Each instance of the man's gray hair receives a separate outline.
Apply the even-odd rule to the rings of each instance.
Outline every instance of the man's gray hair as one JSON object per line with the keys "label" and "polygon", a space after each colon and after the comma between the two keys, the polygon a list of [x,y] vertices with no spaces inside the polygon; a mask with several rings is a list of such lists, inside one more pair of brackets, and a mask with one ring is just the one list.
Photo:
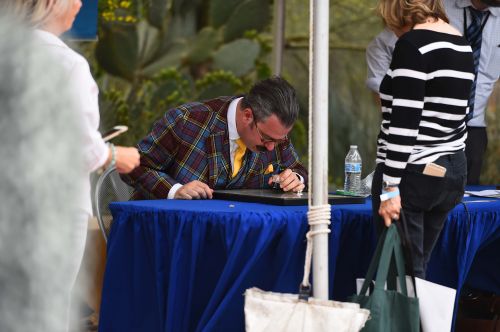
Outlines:
{"label": "man's gray hair", "polygon": [[274,113],[283,125],[288,128],[292,126],[298,118],[299,106],[295,90],[285,79],[275,76],[256,83],[251,89],[249,93],[242,98],[242,106],[245,108],[251,108],[256,122],[265,120]]}

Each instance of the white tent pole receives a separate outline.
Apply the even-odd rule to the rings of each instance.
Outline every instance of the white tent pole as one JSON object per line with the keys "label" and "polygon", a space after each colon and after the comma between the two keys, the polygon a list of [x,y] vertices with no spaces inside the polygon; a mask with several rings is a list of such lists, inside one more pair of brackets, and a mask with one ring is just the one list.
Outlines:
{"label": "white tent pole", "polygon": [[[310,47],[309,51],[310,63],[310,112],[312,112],[312,127],[311,140],[312,148],[312,178],[308,179],[312,186],[312,206],[328,204],[328,111],[329,35],[329,0],[311,0],[310,16]],[[313,297],[327,300],[329,292],[328,283],[329,276],[328,269],[328,233],[321,233],[313,237]],[[328,224],[313,225],[313,231],[328,229]]]}
{"label": "white tent pole", "polygon": [[285,30],[285,0],[275,0],[274,17],[274,28],[273,51],[273,74],[279,76],[281,75],[282,67],[283,52],[284,48]]}

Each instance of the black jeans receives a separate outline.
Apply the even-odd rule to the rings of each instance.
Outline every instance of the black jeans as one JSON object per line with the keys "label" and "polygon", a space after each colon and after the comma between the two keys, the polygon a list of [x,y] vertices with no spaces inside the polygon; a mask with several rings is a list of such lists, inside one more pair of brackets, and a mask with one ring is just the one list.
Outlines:
{"label": "black jeans", "polygon": [[467,160],[467,184],[471,185],[475,185],[479,184],[480,174],[482,166],[484,154],[485,154],[488,142],[486,127],[467,127],[468,135],[465,143],[466,145],[465,152]]}
{"label": "black jeans", "polygon": [[[466,162],[465,153],[461,151],[457,153],[440,157],[434,163],[443,166],[447,169],[445,177],[438,177],[421,174],[425,165],[416,165],[408,164],[399,186],[402,205],[408,226],[409,240],[412,246],[413,256],[413,267],[416,277],[425,278],[425,273],[430,256],[449,212],[462,200],[466,181]],[[383,164],[379,164],[376,168],[372,185],[372,212],[379,232],[384,228],[383,220],[378,213],[382,183]]]}

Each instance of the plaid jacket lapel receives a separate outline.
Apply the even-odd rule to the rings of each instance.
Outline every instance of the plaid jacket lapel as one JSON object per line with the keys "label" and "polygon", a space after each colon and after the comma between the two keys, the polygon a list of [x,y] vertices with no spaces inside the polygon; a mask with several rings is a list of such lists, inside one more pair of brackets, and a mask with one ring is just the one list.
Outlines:
{"label": "plaid jacket lapel", "polygon": [[220,105],[210,126],[211,130],[211,134],[206,138],[205,145],[208,168],[208,185],[212,188],[224,188],[226,184],[230,181],[231,171],[228,131],[227,116],[227,111],[230,103],[234,98],[234,97],[227,100],[224,104]]}
{"label": "plaid jacket lapel", "polygon": [[222,131],[211,134],[206,140],[206,144],[208,164],[208,185],[212,188],[217,188],[222,186],[229,181],[231,171],[229,158],[229,143],[226,131]]}

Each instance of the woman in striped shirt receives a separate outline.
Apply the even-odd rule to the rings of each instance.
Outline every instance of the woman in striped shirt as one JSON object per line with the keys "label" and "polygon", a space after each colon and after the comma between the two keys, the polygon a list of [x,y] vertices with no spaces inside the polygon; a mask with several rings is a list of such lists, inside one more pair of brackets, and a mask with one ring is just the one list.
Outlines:
{"label": "woman in striped shirt", "polygon": [[392,220],[398,220],[402,206],[406,218],[414,257],[414,271],[417,277],[425,277],[426,266],[435,243],[450,210],[462,199],[466,178],[465,141],[467,134],[465,123],[469,94],[474,77],[472,50],[468,43],[455,28],[448,24],[448,19],[439,0],[380,0],[378,10],[385,23],[399,37],[394,50],[391,64],[380,86],[380,95],[382,110],[382,122],[377,144],[377,166],[372,186],[373,210],[379,225],[389,226]]}

